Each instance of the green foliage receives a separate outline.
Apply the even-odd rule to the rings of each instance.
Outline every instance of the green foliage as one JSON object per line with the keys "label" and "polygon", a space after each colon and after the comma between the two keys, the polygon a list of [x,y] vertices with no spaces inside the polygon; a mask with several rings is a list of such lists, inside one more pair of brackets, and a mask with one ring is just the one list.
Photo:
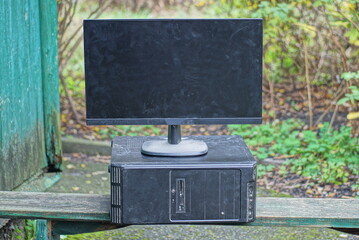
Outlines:
{"label": "green foliage", "polygon": [[299,158],[295,160],[290,161],[291,171],[301,175],[318,178],[322,181],[336,183],[347,182],[349,174],[359,175],[359,144],[358,139],[351,137],[351,128],[343,126],[339,130],[329,131],[328,132],[329,124],[325,123],[323,127],[320,129],[318,134],[312,131],[303,131],[303,135],[301,136],[302,146],[298,149],[297,154],[299,154]]}
{"label": "green foliage", "polygon": [[[357,107],[358,109],[359,99],[359,87],[358,89],[359,81],[359,71],[355,72],[346,72],[341,75],[341,76],[344,80],[348,82],[349,88],[348,86],[348,91],[343,98],[342,98],[336,103],[339,105],[343,105],[349,102],[353,107],[354,111]],[[347,115],[347,119],[351,120],[359,118],[359,112],[351,112]]]}
{"label": "green foliage", "polygon": [[[325,123],[318,131],[307,130],[301,131],[305,124],[298,120],[291,119],[281,122],[277,122],[255,126],[245,125],[229,125],[228,127],[231,133],[235,135],[241,135],[249,146],[256,150],[251,152],[259,159],[263,159],[269,157],[277,157],[279,156],[290,159],[286,161],[290,172],[295,173],[299,175],[316,178],[323,182],[338,183],[347,182],[350,174],[355,175],[359,175],[359,143],[358,139],[351,136],[351,127],[342,126],[339,130],[329,130],[329,124]],[[282,174],[286,174],[286,170],[283,166],[280,170]]]}
{"label": "green foliage", "polygon": [[346,72],[341,75],[341,76],[344,80],[349,81],[353,79],[354,80],[358,81],[359,79],[359,71],[355,72]]}
{"label": "green foliage", "polygon": [[[271,156],[271,157],[279,154],[282,155],[290,154],[291,155],[295,154],[296,149],[300,147],[300,141],[297,137],[300,129],[305,125],[300,120],[290,119],[282,122],[276,121],[272,123],[253,126],[251,125],[227,125],[232,135],[241,135],[245,140],[248,145],[254,147],[259,147],[257,151],[253,152],[253,155],[257,156],[259,159],[263,159]],[[267,146],[271,146],[268,150]]]}
{"label": "green foliage", "polygon": [[[341,105],[349,101],[353,105],[357,104],[358,101],[359,103],[359,90],[358,86],[354,85],[350,86],[347,88],[351,91],[350,92],[345,94],[345,97],[341,98],[337,103],[337,104]],[[355,72],[347,72],[342,74],[341,77],[345,80],[349,82],[352,81],[354,81],[354,83],[358,83],[359,81],[359,71]]]}
{"label": "green foliage", "polygon": [[[345,94],[345,97],[341,98],[338,102],[337,104],[341,105],[349,101],[353,105],[357,103],[355,102],[359,102],[359,88],[355,85],[353,85],[347,88],[351,91],[350,92]],[[345,80],[349,82],[349,81],[353,81],[356,83],[358,83],[359,79],[359,71],[355,72],[347,72],[343,73],[341,77]]]}
{"label": "green foliage", "polygon": [[[81,80],[82,78],[81,76],[77,76],[73,74],[71,75],[67,75],[65,78],[68,90],[71,92],[73,97],[78,98],[83,98],[84,96],[85,82]],[[65,92],[62,86],[60,89],[60,94],[61,96],[65,96]]]}
{"label": "green foliage", "polygon": [[358,87],[353,85],[347,88],[351,91],[350,92],[345,94],[345,97],[341,98],[338,102],[339,105],[343,104],[349,101],[350,101],[354,106],[355,102],[359,101],[359,89]]}
{"label": "green foliage", "polygon": [[14,231],[14,237],[17,239],[21,240],[23,237],[22,236],[22,232],[18,226],[15,226]]}
{"label": "green foliage", "polygon": [[273,165],[268,165],[258,164],[257,167],[257,175],[260,179],[262,177],[267,173],[265,172],[271,171],[276,167]]}
{"label": "green foliage", "polygon": [[35,240],[36,238],[36,220],[25,220],[25,224],[24,228],[25,234],[25,240]]}

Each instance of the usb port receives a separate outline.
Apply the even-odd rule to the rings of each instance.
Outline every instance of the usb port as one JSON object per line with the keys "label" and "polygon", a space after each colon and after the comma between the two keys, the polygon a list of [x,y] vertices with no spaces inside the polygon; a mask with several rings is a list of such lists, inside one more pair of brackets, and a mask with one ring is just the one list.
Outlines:
{"label": "usb port", "polygon": [[176,201],[176,212],[179,213],[184,213],[186,212],[185,199],[185,179],[183,178],[179,179],[176,179],[176,184],[177,194]]}

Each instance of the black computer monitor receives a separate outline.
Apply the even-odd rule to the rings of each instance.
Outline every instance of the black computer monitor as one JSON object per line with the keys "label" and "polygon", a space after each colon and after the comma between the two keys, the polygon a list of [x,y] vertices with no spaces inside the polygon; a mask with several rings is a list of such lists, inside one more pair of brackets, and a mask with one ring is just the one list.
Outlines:
{"label": "black computer monitor", "polygon": [[[84,20],[84,36],[87,124],[92,125],[170,125],[169,130],[168,144],[158,145],[160,149],[178,147],[180,140],[180,124],[251,124],[262,123],[262,19],[117,19],[115,20]],[[202,147],[200,151],[188,150],[191,154],[182,148],[183,155],[198,155],[207,152]],[[176,156],[181,155],[177,148],[176,153],[165,154],[154,151],[156,155]],[[152,155],[150,150],[143,149],[143,153]]]}

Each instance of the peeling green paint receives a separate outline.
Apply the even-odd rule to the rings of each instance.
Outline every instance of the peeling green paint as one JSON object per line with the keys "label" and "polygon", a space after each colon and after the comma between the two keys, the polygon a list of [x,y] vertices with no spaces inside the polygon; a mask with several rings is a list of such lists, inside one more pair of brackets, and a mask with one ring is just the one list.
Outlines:
{"label": "peeling green paint", "polygon": [[50,164],[58,167],[61,162],[61,150],[59,134],[59,103],[57,73],[57,26],[56,1],[30,0],[0,0],[0,107],[0,190],[11,190]]}

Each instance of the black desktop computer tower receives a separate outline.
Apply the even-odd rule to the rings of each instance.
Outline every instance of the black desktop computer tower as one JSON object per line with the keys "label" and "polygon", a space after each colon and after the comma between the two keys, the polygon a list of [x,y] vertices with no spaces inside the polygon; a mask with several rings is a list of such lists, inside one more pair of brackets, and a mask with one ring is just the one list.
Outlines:
{"label": "black desktop computer tower", "polygon": [[204,155],[195,157],[158,157],[148,156],[141,153],[141,147],[144,141],[162,139],[166,137],[116,137],[112,143],[112,159],[109,169],[111,177],[111,222],[121,224],[156,224],[179,223],[232,223],[251,222],[255,220],[256,170],[256,162],[243,140],[240,136],[195,136],[187,138],[206,142],[208,148],[208,153]]}

